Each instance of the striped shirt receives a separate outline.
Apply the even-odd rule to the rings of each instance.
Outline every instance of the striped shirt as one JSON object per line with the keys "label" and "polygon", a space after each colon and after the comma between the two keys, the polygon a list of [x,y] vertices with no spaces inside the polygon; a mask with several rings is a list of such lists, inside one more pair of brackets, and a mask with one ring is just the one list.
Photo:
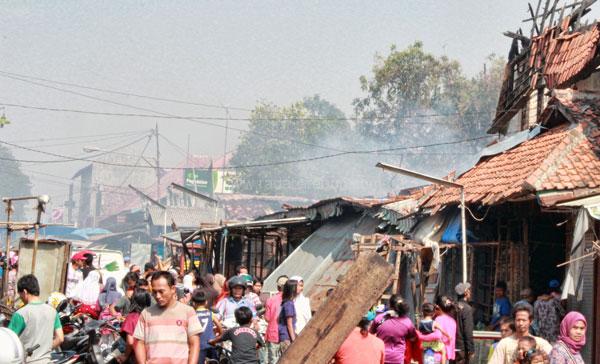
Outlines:
{"label": "striped shirt", "polygon": [[134,332],[134,337],[139,340],[143,341],[145,345],[148,364],[187,364],[189,352],[188,341],[188,337],[200,334],[202,331],[202,327],[196,315],[195,310],[191,307],[177,301],[174,306],[165,309],[155,304],[144,310],[141,314]]}

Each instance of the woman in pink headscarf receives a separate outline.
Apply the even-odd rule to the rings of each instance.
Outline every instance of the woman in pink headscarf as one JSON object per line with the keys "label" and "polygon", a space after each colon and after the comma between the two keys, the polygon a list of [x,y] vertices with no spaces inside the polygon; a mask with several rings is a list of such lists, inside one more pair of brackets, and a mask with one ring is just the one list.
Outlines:
{"label": "woman in pink headscarf", "polygon": [[585,364],[580,353],[586,342],[586,331],[587,323],[585,318],[580,312],[572,311],[567,314],[562,321],[560,327],[560,335],[550,354],[550,364]]}

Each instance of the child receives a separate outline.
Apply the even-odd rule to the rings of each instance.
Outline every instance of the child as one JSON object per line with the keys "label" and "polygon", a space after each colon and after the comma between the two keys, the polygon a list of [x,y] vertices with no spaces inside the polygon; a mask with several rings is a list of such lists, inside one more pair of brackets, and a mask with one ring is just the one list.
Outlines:
{"label": "child", "polygon": [[135,363],[134,347],[135,343],[134,332],[141,313],[143,310],[151,305],[151,299],[150,294],[142,290],[135,290],[131,298],[131,303],[129,308],[129,312],[126,317],[125,320],[121,326],[121,331],[126,343],[126,348],[124,353],[117,358],[118,363]]}
{"label": "child", "polygon": [[[516,330],[516,328],[512,319],[508,317],[502,317],[499,322],[500,323],[500,327],[501,339],[508,337],[513,335]],[[488,362],[490,360],[499,341],[495,341],[490,347],[487,358]]]}
{"label": "child", "polygon": [[211,345],[228,340],[232,342],[232,349],[231,364],[258,364],[257,349],[265,345],[263,340],[257,331],[250,327],[253,317],[252,309],[243,306],[236,309],[234,313],[236,320],[240,327],[229,329],[223,334],[214,339],[210,340],[209,343]]}
{"label": "child", "polygon": [[218,359],[217,354],[215,349],[209,345],[209,341],[215,338],[214,330],[220,335],[222,334],[222,327],[217,317],[207,306],[207,297],[205,292],[200,289],[195,289],[191,299],[198,318],[203,329],[203,331],[200,335],[200,346],[199,363],[204,364],[206,359]]}
{"label": "child", "polygon": [[550,364],[550,360],[547,354],[542,350],[533,350],[528,356],[528,364]]}
{"label": "child", "polygon": [[422,341],[423,352],[426,353],[428,348],[429,349],[434,352],[435,363],[446,364],[446,356],[445,347],[441,339],[428,339],[423,336],[431,334],[438,330],[443,336],[450,337],[447,333],[438,323],[433,320],[433,316],[435,312],[435,306],[430,303],[424,303],[422,306],[422,314],[423,318],[420,320],[418,328],[419,334]]}
{"label": "child", "polygon": [[530,336],[525,336],[518,339],[517,351],[515,360],[515,364],[529,364],[531,355],[536,352],[536,342],[534,338]]}

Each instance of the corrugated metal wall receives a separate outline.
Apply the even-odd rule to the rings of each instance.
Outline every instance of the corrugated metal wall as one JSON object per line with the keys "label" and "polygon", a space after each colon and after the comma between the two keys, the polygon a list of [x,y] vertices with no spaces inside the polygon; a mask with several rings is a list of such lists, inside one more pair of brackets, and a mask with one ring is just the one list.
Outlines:
{"label": "corrugated metal wall", "polygon": [[380,221],[369,216],[352,215],[329,220],[311,235],[296,249],[292,252],[286,260],[265,279],[263,292],[276,291],[276,278],[284,274],[288,276],[299,275],[303,277],[305,284],[305,292],[311,294],[312,289],[330,268],[334,269],[338,275],[344,274],[350,265],[339,266],[342,262],[352,260],[351,242],[353,233],[366,234],[373,234]]}

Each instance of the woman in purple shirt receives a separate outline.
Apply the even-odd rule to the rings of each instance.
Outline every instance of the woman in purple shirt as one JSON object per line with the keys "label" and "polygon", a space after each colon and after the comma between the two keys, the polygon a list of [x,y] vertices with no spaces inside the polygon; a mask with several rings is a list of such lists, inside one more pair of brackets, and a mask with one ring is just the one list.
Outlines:
{"label": "woman in purple shirt", "polygon": [[278,319],[278,331],[280,347],[280,351],[282,354],[295,339],[296,335],[295,336],[296,315],[294,301],[297,295],[297,281],[289,280],[285,284],[282,291],[282,301],[281,308]]}
{"label": "woman in purple shirt", "polygon": [[385,346],[385,364],[403,364],[406,350],[406,340],[412,340],[416,335],[415,328],[412,322],[407,316],[409,310],[407,305],[403,301],[401,297],[397,295],[392,295],[389,302],[390,310],[376,317],[370,331],[383,341]]}

